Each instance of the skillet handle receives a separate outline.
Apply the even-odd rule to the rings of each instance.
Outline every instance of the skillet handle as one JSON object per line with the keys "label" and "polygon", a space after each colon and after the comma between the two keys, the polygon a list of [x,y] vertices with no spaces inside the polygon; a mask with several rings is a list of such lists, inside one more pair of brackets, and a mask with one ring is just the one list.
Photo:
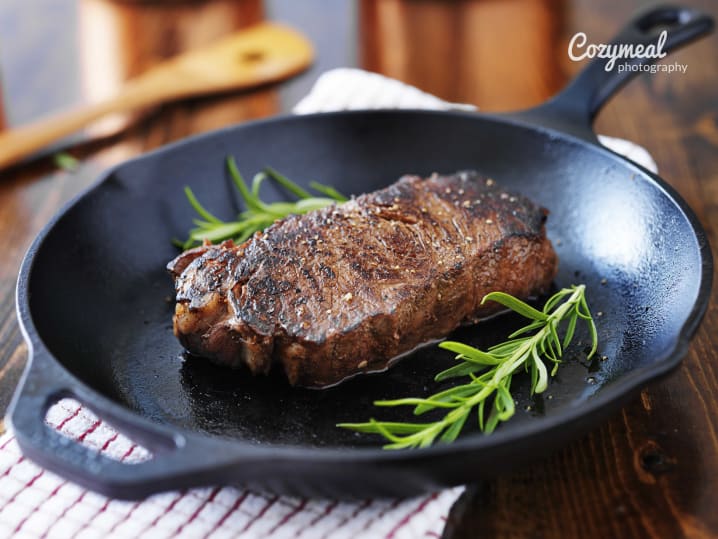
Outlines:
{"label": "skillet handle", "polygon": [[[159,491],[207,483],[205,465],[217,466],[219,459],[208,459],[207,455],[218,453],[212,442],[196,437],[190,439],[175,433],[161,425],[151,423],[105,399],[101,398],[57,365],[41,342],[31,344],[31,358],[11,404],[7,419],[11,423],[15,437],[24,455],[53,472],[90,489],[112,497],[127,499],[137,499]],[[79,441],[66,437],[45,422],[46,411],[57,401],[68,396],[84,404],[91,403],[89,409],[119,431],[152,451],[152,459],[139,463],[127,464],[110,458],[83,445]]]}
{"label": "skillet handle", "polygon": [[[514,117],[565,131],[596,142],[596,137],[591,128],[593,120],[604,104],[623,86],[640,73],[640,66],[652,64],[658,60],[655,54],[647,58],[601,58],[596,55],[591,61],[567,87],[547,102],[535,108],[512,114]],[[610,45],[629,45],[634,47],[643,46],[645,55],[652,50],[663,56],[700,37],[710,33],[714,25],[713,18],[692,8],[672,6],[654,6],[636,15],[616,36]],[[567,53],[571,52],[577,57],[588,52],[593,43],[591,39],[577,34],[568,46]]]}

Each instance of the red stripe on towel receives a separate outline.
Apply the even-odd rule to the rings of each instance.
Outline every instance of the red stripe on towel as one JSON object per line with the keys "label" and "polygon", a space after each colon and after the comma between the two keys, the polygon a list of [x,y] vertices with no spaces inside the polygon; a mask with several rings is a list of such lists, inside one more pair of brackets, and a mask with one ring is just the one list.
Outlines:
{"label": "red stripe on towel", "polygon": [[2,477],[8,476],[13,468],[19,464],[24,460],[24,456],[21,455],[17,460],[15,463],[8,467],[4,473],[3,472]]}
{"label": "red stripe on towel", "polygon": [[365,525],[364,529],[367,530],[377,521],[384,517],[387,514],[394,509],[395,509],[404,501],[400,499],[396,499],[389,505],[369,520]]}
{"label": "red stripe on towel", "polygon": [[14,436],[11,436],[0,446],[0,450],[4,450],[15,438]]}
{"label": "red stripe on towel", "polygon": [[[18,525],[15,531],[16,534],[32,515],[40,509],[48,501],[56,495],[59,490],[68,481],[62,481],[47,497],[44,501],[36,505],[32,510]],[[97,420],[76,439],[83,442],[86,437],[97,429],[100,425],[101,421]],[[79,413],[80,409],[79,407],[74,413],[64,419],[63,420],[58,427],[53,427],[58,429]],[[104,450],[109,444],[113,440],[117,438],[117,433],[113,436],[109,437],[103,445],[101,450]],[[85,527],[89,524],[89,520]]]}
{"label": "red stripe on towel", "polygon": [[84,530],[100,515],[105,512],[111,500],[110,498],[107,498],[105,502],[91,518],[87,519],[80,529],[75,532],[75,535],[78,535]]}
{"label": "red stripe on towel", "polygon": [[[14,533],[18,533],[31,516],[48,500],[55,495],[64,482],[63,482],[50,493],[45,500],[36,506],[19,522],[14,531]],[[82,433],[80,435],[76,440],[81,441],[88,435],[98,427],[99,421],[97,423],[92,425]],[[40,469],[39,473],[29,480],[23,488],[29,488],[44,474],[44,469]],[[67,417],[63,420],[63,424],[70,420],[71,418],[76,416],[79,412],[79,408],[75,413]],[[17,492],[5,505],[8,505],[14,501],[21,491]]]}
{"label": "red stripe on towel", "polygon": [[438,497],[438,493],[436,492],[430,496],[426,497],[420,504],[411,511],[405,515],[393,529],[386,535],[386,539],[392,539],[396,534],[400,530],[410,522],[412,518],[419,514],[430,502],[434,500]]}
{"label": "red stripe on towel", "polygon": [[345,517],[340,521],[338,525],[334,527],[331,531],[325,532],[321,539],[326,539],[332,534],[343,527],[348,521],[357,517],[359,513],[369,507],[374,501],[370,499],[367,499],[353,511],[351,515]]}
{"label": "red stripe on towel", "polygon": [[58,430],[60,430],[71,420],[78,416],[78,415],[82,409],[82,406],[79,406],[74,412],[64,418],[60,423],[56,425],[51,425]]}
{"label": "red stripe on towel", "polygon": [[284,516],[268,533],[269,537],[270,536],[300,512],[303,510],[307,503],[307,499],[303,499],[295,508]]}
{"label": "red stripe on towel", "polygon": [[320,514],[307,524],[296,532],[295,537],[298,537],[306,531],[315,525],[320,521],[330,515],[332,511],[336,508],[339,502],[335,500],[327,505],[324,512]]}
{"label": "red stripe on towel", "polygon": [[[64,509],[62,513],[55,520],[46,530],[41,537],[43,539],[47,536],[50,531],[56,524],[62,520],[69,511],[84,499],[84,497],[87,493],[87,491],[83,491],[80,495],[71,505]],[[56,495],[62,486],[68,483],[65,480],[52,491],[48,497],[48,500]],[[98,427],[93,424],[79,436],[84,439],[89,433],[88,431],[96,429]],[[117,438],[116,432],[114,435],[109,437],[103,445],[103,448],[107,447],[113,440]],[[42,504],[38,504],[35,510],[39,510]],[[129,454],[134,446],[126,453]]]}
{"label": "red stripe on towel", "polygon": [[100,449],[100,452],[105,452],[111,443],[115,441],[118,437],[119,433],[115,432],[111,437],[107,439]]}
{"label": "red stripe on towel", "polygon": [[234,503],[220,519],[214,526],[204,537],[206,539],[219,529],[224,523],[231,515],[233,513],[238,510],[244,501],[249,495],[249,491],[245,491],[239,496],[238,496]]}
{"label": "red stripe on towel", "polygon": [[63,511],[47,529],[41,537],[45,538],[52,528],[63,519],[68,512],[77,505],[83,500],[88,491],[83,491],[70,505],[63,510]]}
{"label": "red stripe on towel", "polygon": [[138,537],[140,537],[151,528],[155,527],[159,523],[160,519],[170,513],[179,501],[185,497],[186,491],[181,491],[178,495],[168,506],[164,511],[164,512],[160,514],[151,522],[140,532],[138,533]]}
{"label": "red stripe on towel", "polygon": [[97,429],[101,423],[99,419],[96,421],[77,438],[77,441],[83,442],[86,437]]}
{"label": "red stripe on towel", "polygon": [[252,518],[245,526],[241,531],[239,535],[240,535],[248,531],[254,523],[255,523],[277,502],[279,498],[275,496],[268,500],[265,506],[261,509],[259,513]]}
{"label": "red stripe on towel", "polygon": [[198,507],[192,514],[187,521],[179,526],[174,533],[175,536],[179,535],[184,528],[188,525],[191,524],[206,506],[213,501],[221,489],[221,487],[215,487],[211,492],[208,498],[201,504]]}
{"label": "red stripe on towel", "polygon": [[[3,509],[8,506],[12,504],[18,496],[24,489],[32,487],[36,480],[42,475],[44,470],[41,469],[37,474],[27,481],[23,488],[17,491],[11,498],[3,507]],[[19,532],[20,529],[24,524],[29,516],[29,515],[19,522],[14,531],[15,534]]]}

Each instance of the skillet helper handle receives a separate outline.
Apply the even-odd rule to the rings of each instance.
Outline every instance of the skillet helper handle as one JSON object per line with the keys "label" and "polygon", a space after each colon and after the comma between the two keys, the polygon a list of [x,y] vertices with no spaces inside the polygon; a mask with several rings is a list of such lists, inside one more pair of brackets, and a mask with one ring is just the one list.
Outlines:
{"label": "skillet helper handle", "polygon": [[632,47],[634,54],[638,52],[637,46],[642,48],[641,57],[621,57],[614,60],[610,57],[600,57],[590,36],[573,36],[566,53],[573,52],[574,56],[590,53],[594,56],[590,63],[568,86],[552,99],[536,108],[516,114],[518,118],[526,118],[551,127],[555,127],[592,140],[596,140],[591,127],[593,120],[604,104],[623,86],[640,73],[640,66],[654,63],[667,54],[709,33],[715,25],[712,17],[693,8],[673,6],[654,6],[636,15],[619,33],[609,45],[608,52],[616,46]]}
{"label": "skillet helper handle", "polygon": [[[197,440],[190,441],[158,425],[138,424],[135,414],[111,411],[117,407],[91,396],[88,390],[56,364],[42,344],[33,347],[32,357],[11,404],[7,419],[12,425],[13,433],[24,455],[45,468],[87,488],[112,497],[127,499],[137,499],[155,492],[193,483],[192,474],[197,475],[199,484],[198,468],[186,464],[206,462],[207,449]],[[63,435],[45,422],[48,409],[59,400],[67,397],[73,398],[84,404],[91,402],[90,410],[136,442],[148,448],[154,454],[149,460],[139,463],[128,464],[113,459],[85,446],[79,441]]]}

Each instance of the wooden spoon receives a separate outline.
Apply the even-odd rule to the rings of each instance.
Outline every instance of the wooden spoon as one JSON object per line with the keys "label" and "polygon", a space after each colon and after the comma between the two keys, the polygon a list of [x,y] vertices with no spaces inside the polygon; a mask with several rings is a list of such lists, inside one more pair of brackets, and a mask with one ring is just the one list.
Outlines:
{"label": "wooden spoon", "polygon": [[158,64],[125,84],[118,95],[110,99],[90,105],[0,133],[0,168],[13,164],[49,144],[82,128],[105,115],[154,105],[170,100],[251,87],[284,79],[304,70],[313,60],[313,47],[299,32],[278,24],[263,23],[237,32],[210,45],[180,55]]}

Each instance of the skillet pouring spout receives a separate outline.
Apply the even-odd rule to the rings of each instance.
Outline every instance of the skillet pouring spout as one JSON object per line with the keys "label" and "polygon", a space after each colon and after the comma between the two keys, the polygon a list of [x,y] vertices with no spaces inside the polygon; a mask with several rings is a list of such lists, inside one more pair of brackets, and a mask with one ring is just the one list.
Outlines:
{"label": "skillet pouring spout", "polygon": [[[643,386],[677,368],[707,307],[714,267],[706,235],[690,208],[663,179],[598,145],[590,125],[600,107],[635,72],[604,69],[607,59],[594,60],[567,89],[541,107],[508,115],[428,111],[358,111],[277,118],[244,124],[181,141],[119,165],[55,216],[35,239],[23,262],[17,284],[17,312],[31,357],[7,416],[23,454],[64,477],[109,496],[138,499],[158,491],[206,485],[238,484],[286,495],[341,498],[406,496],[515,471],[517,464],[546,455],[598,425]],[[557,288],[584,283],[592,312],[604,314],[596,320],[601,354],[608,359],[595,366],[566,360],[539,414],[526,377],[516,376],[517,415],[488,437],[471,428],[453,443],[416,450],[384,451],[380,441],[335,426],[372,416],[374,400],[434,393],[433,376],[454,361],[436,347],[422,348],[385,373],[352,380],[321,392],[294,388],[279,378],[251,379],[216,366],[183,360],[182,349],[171,330],[173,286],[163,267],[178,254],[169,239],[180,236],[194,217],[182,193],[185,185],[218,216],[235,216],[238,210],[228,194],[223,162],[232,153],[246,170],[260,170],[269,164],[292,178],[311,178],[352,195],[379,190],[408,172],[425,177],[436,171],[476,170],[551,210],[545,229],[558,254]],[[111,425],[151,451],[152,458],[140,464],[121,464],[61,435],[45,423],[46,410],[63,397],[73,397]],[[710,31],[712,19],[688,8],[660,7],[639,15],[618,35],[616,42],[650,44],[666,31],[664,50],[668,52]],[[457,330],[450,338],[483,348],[504,339],[516,320],[503,316]],[[394,421],[413,421],[413,414],[396,409]],[[267,201],[281,200],[282,192],[267,193]]]}

